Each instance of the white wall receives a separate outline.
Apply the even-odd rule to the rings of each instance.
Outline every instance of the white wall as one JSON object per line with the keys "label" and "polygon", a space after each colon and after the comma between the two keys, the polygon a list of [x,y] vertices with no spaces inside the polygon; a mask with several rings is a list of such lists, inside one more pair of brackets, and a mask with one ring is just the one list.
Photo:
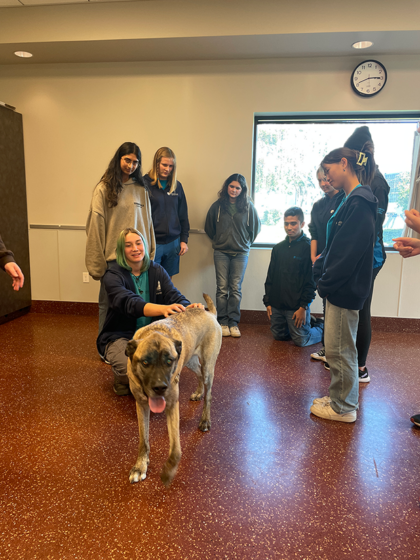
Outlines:
{"label": "white wall", "polygon": [[[162,145],[169,145],[177,153],[179,176],[188,197],[191,228],[203,228],[206,213],[223,181],[231,172],[242,172],[250,181],[251,171],[253,119],[254,112],[419,110],[420,56],[380,56],[388,71],[388,82],[385,89],[373,99],[364,99],[355,95],[350,88],[350,73],[362,57],[159,63],[79,64],[32,66],[2,66],[0,76],[0,99],[15,106],[23,114],[27,181],[29,224],[84,225],[93,189],[118,146],[128,140],[139,144],[143,152],[144,172],[148,170],[155,150]],[[83,284],[84,258],[84,232],[80,230],[68,231],[30,229],[33,299],[95,302],[98,289],[97,283]],[[402,262],[398,255],[391,255],[377,281],[373,304],[373,315],[420,317],[420,299],[415,290],[420,268],[420,258]],[[204,234],[191,234],[189,254],[182,258],[180,274],[175,283],[190,299],[197,300],[204,289],[214,295],[215,285],[210,242]],[[263,249],[253,249],[243,287],[243,309],[262,309],[263,286],[271,252]],[[400,83],[410,83],[410,88],[401,88]]]}

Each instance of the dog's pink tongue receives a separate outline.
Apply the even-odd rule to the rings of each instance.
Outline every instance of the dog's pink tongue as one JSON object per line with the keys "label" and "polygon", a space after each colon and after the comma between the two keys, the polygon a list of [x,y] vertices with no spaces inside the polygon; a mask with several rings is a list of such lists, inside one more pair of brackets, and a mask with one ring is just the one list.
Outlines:
{"label": "dog's pink tongue", "polygon": [[149,397],[149,406],[151,411],[155,413],[159,413],[163,412],[166,406],[166,402],[164,397],[159,397],[153,398]]}

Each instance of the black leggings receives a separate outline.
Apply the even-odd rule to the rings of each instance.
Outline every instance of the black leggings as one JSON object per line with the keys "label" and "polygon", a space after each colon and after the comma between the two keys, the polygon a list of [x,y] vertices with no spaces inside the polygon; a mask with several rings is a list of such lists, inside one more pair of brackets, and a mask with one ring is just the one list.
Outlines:
{"label": "black leggings", "polygon": [[365,301],[363,307],[359,312],[359,319],[356,344],[358,355],[358,366],[363,368],[366,364],[366,361],[370,346],[372,333],[371,326],[371,305],[374,283],[376,278],[382,267],[383,266],[373,269],[373,273],[371,289],[368,297]]}

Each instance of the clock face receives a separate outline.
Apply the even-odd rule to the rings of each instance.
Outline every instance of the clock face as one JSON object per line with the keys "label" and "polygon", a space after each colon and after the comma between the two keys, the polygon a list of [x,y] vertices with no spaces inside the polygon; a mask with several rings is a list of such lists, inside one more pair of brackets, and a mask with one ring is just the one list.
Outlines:
{"label": "clock face", "polygon": [[357,66],[353,72],[351,78],[351,84],[354,91],[359,95],[365,97],[370,97],[380,92],[384,87],[387,80],[387,73],[385,67],[380,62],[373,60],[366,60]]}

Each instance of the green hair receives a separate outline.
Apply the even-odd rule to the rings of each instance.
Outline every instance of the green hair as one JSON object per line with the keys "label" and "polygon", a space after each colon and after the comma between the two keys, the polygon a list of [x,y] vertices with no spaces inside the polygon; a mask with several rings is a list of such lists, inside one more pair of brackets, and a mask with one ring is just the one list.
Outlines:
{"label": "green hair", "polygon": [[121,267],[131,271],[132,269],[128,264],[126,260],[125,253],[125,239],[127,234],[132,233],[139,235],[143,242],[144,248],[144,253],[145,253],[142,266],[140,272],[142,273],[148,270],[150,265],[150,258],[146,241],[143,235],[139,231],[134,228],[129,227],[124,229],[119,235],[117,241],[116,254],[116,258],[117,264]]}

